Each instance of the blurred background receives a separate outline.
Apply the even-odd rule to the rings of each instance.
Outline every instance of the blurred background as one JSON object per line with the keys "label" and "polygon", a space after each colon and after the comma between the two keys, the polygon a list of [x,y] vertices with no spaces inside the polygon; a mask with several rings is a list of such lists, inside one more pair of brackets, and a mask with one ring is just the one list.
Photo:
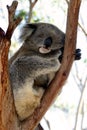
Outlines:
{"label": "blurred background", "polygon": [[[78,25],[77,44],[77,48],[80,48],[82,52],[82,57],[80,61],[76,61],[74,62],[68,79],[61,92],[58,96],[56,100],[45,115],[42,120],[41,123],[44,129],[45,130],[87,130],[87,0],[83,0],[81,5],[80,10]],[[10,58],[14,53],[21,45],[23,43],[20,43],[18,37],[19,39],[20,31],[21,27],[27,22],[34,22],[32,23],[39,22],[43,22],[50,23],[55,25],[64,32],[66,32],[67,12],[69,1],[67,0],[49,0],[51,1],[43,0],[18,0],[18,7],[16,11],[16,16],[21,16],[23,19],[21,23],[16,29],[13,35],[12,39],[12,43],[9,54]],[[8,14],[6,6],[11,4],[13,0],[0,0],[0,27],[4,29],[5,31],[7,30],[8,22]]]}

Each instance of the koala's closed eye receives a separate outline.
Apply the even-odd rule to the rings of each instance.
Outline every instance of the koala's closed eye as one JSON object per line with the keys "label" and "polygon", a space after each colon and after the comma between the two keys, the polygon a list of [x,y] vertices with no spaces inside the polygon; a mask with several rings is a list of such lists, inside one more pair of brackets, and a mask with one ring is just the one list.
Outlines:
{"label": "koala's closed eye", "polygon": [[52,37],[49,37],[45,39],[44,44],[46,48],[49,48],[52,44]]}

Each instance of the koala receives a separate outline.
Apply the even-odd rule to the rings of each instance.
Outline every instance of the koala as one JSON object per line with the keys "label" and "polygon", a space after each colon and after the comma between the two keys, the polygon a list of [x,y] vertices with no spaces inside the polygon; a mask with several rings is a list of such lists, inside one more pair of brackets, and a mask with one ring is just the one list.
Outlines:
{"label": "koala", "polygon": [[[65,38],[65,34],[55,26],[47,23],[35,23],[33,24],[26,24],[22,29],[20,38],[23,43],[23,44],[17,52],[13,55],[9,61],[9,68],[11,85],[13,93],[14,98],[14,102],[15,106],[18,116],[21,121],[25,119],[31,115],[34,111],[40,104],[40,102],[43,97],[43,95],[47,88],[49,84],[52,80],[54,78],[55,74],[59,69],[60,68],[63,55],[64,45]],[[76,55],[75,59],[80,59],[80,51],[78,48],[76,51]]]}

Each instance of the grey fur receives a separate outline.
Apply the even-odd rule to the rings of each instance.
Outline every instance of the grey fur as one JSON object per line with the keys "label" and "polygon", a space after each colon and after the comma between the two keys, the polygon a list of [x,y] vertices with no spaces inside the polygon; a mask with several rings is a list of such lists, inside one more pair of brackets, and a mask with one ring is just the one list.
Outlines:
{"label": "grey fur", "polygon": [[[22,120],[23,120],[30,116],[34,111],[36,107],[38,107],[40,103],[41,98],[42,98],[46,88],[53,78],[54,78],[55,72],[57,72],[60,67],[61,64],[58,59],[61,54],[60,48],[64,46],[64,33],[61,31],[56,27],[50,24],[44,23],[38,23],[36,24],[28,24],[23,27],[21,36],[20,37],[24,42],[22,46],[14,55],[10,60],[9,63],[10,76],[11,84],[13,92],[15,105],[17,113],[21,121]],[[44,42],[47,37],[51,37],[52,39],[52,44],[50,47],[50,49],[51,51],[45,54],[40,53],[39,48],[44,47]]]}

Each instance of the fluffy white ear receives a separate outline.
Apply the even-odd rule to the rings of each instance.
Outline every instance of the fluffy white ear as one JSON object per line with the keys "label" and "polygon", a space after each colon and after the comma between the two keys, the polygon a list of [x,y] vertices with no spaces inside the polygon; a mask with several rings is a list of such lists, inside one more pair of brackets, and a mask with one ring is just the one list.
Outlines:
{"label": "fluffy white ear", "polygon": [[19,38],[21,42],[22,41],[25,41],[28,36],[29,38],[30,34],[31,36],[33,32],[34,33],[37,28],[38,27],[34,24],[26,24],[26,26],[25,24],[21,30],[21,33]]}

